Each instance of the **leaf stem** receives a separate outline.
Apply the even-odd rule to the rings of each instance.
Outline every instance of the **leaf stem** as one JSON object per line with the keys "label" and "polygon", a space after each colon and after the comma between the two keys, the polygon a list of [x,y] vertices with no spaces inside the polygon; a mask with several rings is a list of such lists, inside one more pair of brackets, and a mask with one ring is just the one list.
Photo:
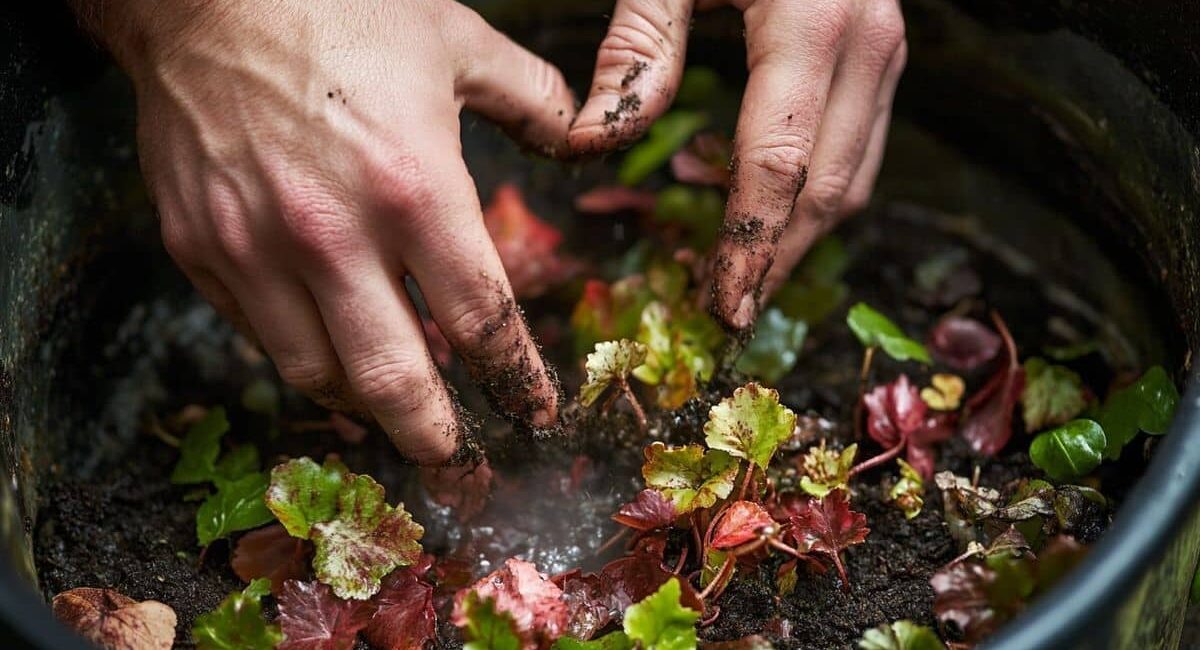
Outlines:
{"label": "leaf stem", "polygon": [[701,601],[705,601],[710,595],[716,598],[723,590],[725,585],[731,579],[734,565],[735,565],[737,556],[731,553],[726,558],[720,569],[712,581],[697,596]]}
{"label": "leaf stem", "polygon": [[689,548],[685,544],[682,548],[680,556],[672,573],[677,576],[680,574],[684,566],[689,553]]}
{"label": "leaf stem", "polygon": [[634,411],[636,417],[640,428],[644,434],[648,428],[648,422],[646,414],[638,399],[633,392],[629,383],[623,376],[618,381],[621,392]]}
{"label": "leaf stem", "polygon": [[623,526],[620,530],[606,541],[595,553],[596,556],[600,556],[609,550],[625,537],[629,533],[631,529]]}
{"label": "leaf stem", "polygon": [[897,444],[886,451],[855,466],[850,469],[849,474],[852,477],[862,472],[873,468],[883,464],[897,457],[907,444],[907,436]]}
{"label": "leaf stem", "polygon": [[181,444],[181,439],[170,433],[163,428],[156,415],[151,414],[148,419],[145,426],[145,430],[157,438],[165,444],[174,448],[179,448]]}
{"label": "leaf stem", "polygon": [[751,482],[756,471],[756,467],[753,463],[749,463],[746,473],[739,490],[737,500],[745,500],[745,496]]}
{"label": "leaf stem", "polygon": [[865,348],[860,371],[858,398],[855,405],[853,417],[854,421],[854,436],[855,440],[862,440],[863,398],[866,391],[875,352],[877,346],[869,346]]}

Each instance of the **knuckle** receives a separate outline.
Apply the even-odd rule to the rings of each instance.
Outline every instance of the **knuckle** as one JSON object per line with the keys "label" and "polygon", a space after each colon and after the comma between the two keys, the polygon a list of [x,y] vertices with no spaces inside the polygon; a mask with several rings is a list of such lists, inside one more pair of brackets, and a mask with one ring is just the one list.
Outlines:
{"label": "knuckle", "polygon": [[432,206],[438,198],[437,187],[433,179],[435,175],[417,154],[411,152],[401,151],[381,156],[372,165],[372,184],[376,189],[376,198],[387,212],[404,215],[418,214]]}
{"label": "knuckle", "polygon": [[657,60],[668,60],[671,51],[669,38],[650,15],[643,11],[630,11],[619,20],[614,20],[600,46],[602,56],[618,58],[623,61],[628,61],[629,57]]}
{"label": "knuckle", "polygon": [[492,359],[503,361],[503,356],[521,340],[524,325],[511,301],[506,300],[498,308],[493,298],[477,297],[463,300],[456,308],[449,320],[445,333],[455,347],[473,360]]}
{"label": "knuckle", "polygon": [[254,242],[245,222],[240,216],[230,213],[216,213],[212,220],[213,231],[217,245],[224,254],[234,268],[245,270],[251,268],[255,263]]}
{"label": "knuckle", "polygon": [[904,19],[898,7],[893,2],[871,2],[860,27],[863,43],[873,51],[878,53],[886,60],[891,57],[905,40],[906,29]]}
{"label": "knuckle", "polygon": [[346,249],[345,241],[349,230],[345,227],[343,212],[336,202],[321,193],[299,189],[289,189],[284,191],[280,199],[280,216],[286,233],[305,260],[322,269],[336,268]]}
{"label": "knuckle", "polygon": [[870,202],[870,192],[855,189],[848,192],[843,199],[839,213],[840,216],[848,216],[859,213],[867,208]]}
{"label": "knuckle", "polygon": [[822,171],[813,175],[802,192],[818,217],[828,217],[840,213],[841,209],[852,179],[852,173],[847,169],[837,168]]}
{"label": "knuckle", "polygon": [[427,376],[427,367],[416,358],[403,354],[383,353],[361,361],[349,371],[349,380],[355,391],[372,409],[402,414],[415,411],[429,401],[432,383]]}
{"label": "knuckle", "polygon": [[314,394],[327,392],[336,386],[339,374],[335,366],[329,361],[288,355],[275,357],[276,369],[283,380],[290,385],[307,394]]}
{"label": "knuckle", "polygon": [[780,133],[766,139],[760,144],[749,149],[738,162],[739,171],[746,168],[764,175],[771,184],[772,188],[777,190],[788,187],[795,187],[800,178],[802,169],[809,159],[809,146],[802,136],[792,133]]}
{"label": "knuckle", "polygon": [[164,215],[160,225],[160,231],[164,247],[173,259],[180,265],[189,265],[197,261],[198,253],[195,240],[189,230],[183,227],[179,220]]}

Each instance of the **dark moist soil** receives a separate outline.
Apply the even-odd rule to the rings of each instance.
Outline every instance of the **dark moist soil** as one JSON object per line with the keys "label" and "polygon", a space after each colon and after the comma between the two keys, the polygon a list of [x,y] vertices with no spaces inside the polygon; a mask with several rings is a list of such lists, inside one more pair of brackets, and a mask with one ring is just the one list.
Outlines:
{"label": "dark moist soil", "polygon": [[[285,398],[285,434],[271,442],[262,433],[267,427],[236,407],[235,379],[213,389],[206,403],[231,405],[232,438],[244,440],[249,430],[268,467],[287,456],[339,454],[353,471],[369,474],[387,488],[391,502],[402,501],[426,529],[425,547],[433,553],[452,554],[481,576],[516,554],[552,574],[577,566],[593,571],[609,559],[596,553],[617,528],[608,517],[639,488],[640,449],[647,441],[621,403],[605,417],[573,406],[564,409],[565,433],[555,440],[535,442],[496,420],[485,426],[484,443],[498,478],[493,500],[483,514],[465,525],[423,494],[412,471],[377,430],[359,445],[345,445],[331,431],[288,432],[288,422],[324,416],[316,407]],[[177,610],[177,645],[190,648],[190,628],[196,616],[211,609],[241,584],[229,567],[229,544],[217,541],[199,565],[194,535],[195,502],[183,501],[190,488],[171,486],[168,479],[178,452],[148,434],[117,463],[87,479],[66,477],[46,480],[35,535],[35,555],[46,597],[74,587],[111,587],[135,599],[158,599]],[[911,522],[882,498],[892,466],[866,472],[852,485],[854,509],[866,513],[871,531],[865,543],[844,552],[851,587],[845,591],[834,573],[802,573],[794,594],[777,597],[772,563],[739,574],[719,601],[720,617],[699,633],[704,640],[728,640],[761,633],[782,648],[853,648],[865,629],[903,618],[933,626],[930,576],[959,552],[942,522],[940,495],[929,485],[923,512]],[[861,349],[842,322],[845,308],[862,299],[895,318],[908,331],[922,337],[948,306],[925,306],[911,294],[912,268],[924,258],[962,243],[885,217],[861,221],[842,234],[856,263],[846,277],[851,296],[826,323],[812,329],[799,365],[779,386],[783,400],[799,414],[827,418],[823,432],[836,447],[854,439],[849,423],[856,398]],[[1025,357],[1046,345],[1045,319],[1058,313],[1030,283],[978,251],[970,251],[970,264],[983,280],[983,293],[957,308],[982,319],[992,307],[1005,314]],[[969,476],[979,466],[981,484],[1002,489],[1021,477],[1038,475],[1023,450],[1028,439],[1017,433],[1010,451],[993,460],[974,458],[959,438],[942,445],[936,467]],[[704,396],[671,413],[651,413],[650,435],[675,443],[700,441],[709,406],[744,379],[723,374]],[[581,371],[569,360],[570,339],[564,336],[546,352],[557,359],[570,395],[578,385]],[[912,364],[898,365],[876,354],[875,381],[889,381],[904,370],[921,386],[929,373]],[[1102,476],[1104,493],[1119,497],[1140,472],[1124,465],[1115,476]],[[547,313],[570,313],[567,307],[541,302],[531,308],[531,323],[545,323]],[[1102,395],[1109,378],[1103,371],[1089,372],[1086,363],[1078,368],[1094,391]],[[464,389],[465,406],[479,412],[484,401]],[[871,440],[862,440],[860,460],[880,451]],[[967,377],[969,392],[987,378],[985,370]],[[444,646],[458,645],[443,615]],[[465,369],[451,368],[450,379],[461,386]],[[205,394],[204,386],[191,387],[189,400]],[[184,406],[174,402],[160,416]]]}

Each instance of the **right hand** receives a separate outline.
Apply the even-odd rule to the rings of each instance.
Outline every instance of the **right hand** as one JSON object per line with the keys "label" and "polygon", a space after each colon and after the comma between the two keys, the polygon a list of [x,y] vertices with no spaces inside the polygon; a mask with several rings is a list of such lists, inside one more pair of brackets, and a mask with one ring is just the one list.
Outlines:
{"label": "right hand", "polygon": [[557,421],[558,388],[538,354],[482,220],[478,195],[461,155],[458,113],[464,105],[493,119],[529,145],[551,155],[564,152],[575,100],[557,70],[492,29],[474,12],[450,0],[312,2],[308,0],[214,0],[207,2],[126,1],[111,5],[100,33],[135,83],[138,105],[138,140],[142,170],[159,213],[165,247],[203,295],[226,317],[263,344],[284,379],[327,407],[373,414],[402,452],[424,465],[443,462],[455,452],[462,432],[456,405],[427,352],[421,321],[406,288],[406,276],[416,281],[433,317],[497,410],[521,426],[548,427]]}

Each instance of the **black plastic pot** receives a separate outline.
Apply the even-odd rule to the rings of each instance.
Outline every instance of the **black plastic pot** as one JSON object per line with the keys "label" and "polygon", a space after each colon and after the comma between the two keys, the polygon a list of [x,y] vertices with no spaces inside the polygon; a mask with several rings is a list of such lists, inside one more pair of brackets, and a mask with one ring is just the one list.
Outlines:
{"label": "black plastic pot", "polygon": [[[997,648],[1176,648],[1200,548],[1200,391],[1190,360],[1200,345],[1200,8],[1192,0],[1059,2],[910,0],[905,5],[910,27],[911,62],[897,104],[897,122],[935,136],[956,161],[989,170],[1055,213],[1066,214],[1133,284],[1137,314],[1113,301],[1104,275],[1078,264],[1076,282],[1096,294],[1114,328],[1136,328],[1150,316],[1156,327],[1143,331],[1142,358],[1163,358],[1187,390],[1170,433],[1155,450],[1153,463],[1085,564],[987,645]],[[5,9],[0,17],[0,386],[0,458],[5,474],[0,484],[0,618],[8,647],[71,648],[85,646],[54,621],[37,589],[32,554],[39,480],[54,472],[82,472],[131,441],[129,421],[103,410],[118,381],[137,375],[139,357],[153,357],[154,349],[132,346],[122,325],[154,296],[182,295],[188,290],[157,244],[155,224],[142,192],[133,148],[131,98],[126,83],[76,30],[65,8]],[[606,3],[485,0],[474,4],[529,45],[566,64],[568,77],[586,83],[595,41],[602,32]],[[975,214],[993,233],[1037,259],[1056,256],[1040,217],[1005,215],[1005,205],[974,204],[944,187],[930,189],[910,182],[937,162],[905,153],[901,126],[881,181],[881,196]],[[697,22],[692,58],[739,72],[740,57],[728,57],[728,42],[741,34],[735,14],[719,13]]]}

